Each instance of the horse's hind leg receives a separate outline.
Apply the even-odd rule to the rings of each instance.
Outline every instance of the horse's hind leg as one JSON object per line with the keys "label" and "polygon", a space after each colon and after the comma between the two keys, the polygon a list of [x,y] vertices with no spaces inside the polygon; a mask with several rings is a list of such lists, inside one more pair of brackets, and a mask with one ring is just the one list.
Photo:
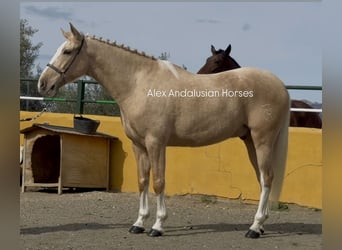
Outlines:
{"label": "horse's hind leg", "polygon": [[145,231],[144,225],[144,221],[149,217],[148,194],[149,179],[150,169],[150,165],[146,149],[139,145],[133,145],[133,147],[136,159],[138,171],[138,182],[140,195],[140,199],[139,212],[138,218],[131,228],[130,227],[129,232],[137,234]]}
{"label": "horse's hind leg", "polygon": [[247,149],[248,155],[251,163],[254,169],[259,183],[260,183],[260,177],[259,168],[258,166],[256,152],[254,144],[250,133],[246,135],[246,136],[243,140]]}
{"label": "horse's hind leg", "polygon": [[261,190],[260,198],[257,211],[255,215],[253,224],[251,226],[245,236],[249,238],[258,238],[263,231],[263,225],[265,221],[268,217],[268,201],[271,189],[272,179],[273,181],[272,156],[272,150],[273,140],[270,134],[262,136],[261,135],[257,136],[252,132],[252,136],[254,143],[257,160],[257,162],[259,169],[259,178],[260,182]]}
{"label": "horse's hind leg", "polygon": [[[258,165],[257,160],[256,152],[252,137],[251,138],[250,130],[249,133],[245,136],[243,140],[247,149],[248,155],[251,163],[254,169],[261,189],[262,189],[260,181],[260,174]],[[260,227],[260,231],[262,235],[264,232],[264,228],[262,224]]]}

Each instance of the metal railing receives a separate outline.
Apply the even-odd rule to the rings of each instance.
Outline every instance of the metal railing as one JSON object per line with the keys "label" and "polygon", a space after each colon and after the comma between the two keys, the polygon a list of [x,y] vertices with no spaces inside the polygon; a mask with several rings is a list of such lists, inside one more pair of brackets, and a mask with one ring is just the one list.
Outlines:
{"label": "metal railing", "polygon": [[[289,90],[311,90],[322,91],[322,86],[312,85],[311,86],[305,85],[307,86],[299,85],[286,85],[286,88]],[[322,111],[322,109],[317,109],[311,108],[313,109],[303,108],[291,108],[290,110],[294,112],[308,112],[321,113]]]}
{"label": "metal railing", "polygon": [[[35,100],[49,102],[71,102],[76,103],[75,113],[79,114],[83,114],[84,108],[85,103],[108,104],[116,104],[116,100],[90,100],[84,99],[85,95],[85,84],[98,84],[98,82],[91,80],[78,80],[72,83],[77,84],[77,99],[72,99],[55,97],[51,98],[47,97],[38,97],[24,96],[20,96],[20,100]],[[293,85],[286,85],[287,90],[309,90],[322,91],[322,86],[313,85],[309,86]],[[296,108],[291,108],[291,111],[298,112],[315,112],[317,113],[322,112],[322,109],[318,109]],[[25,81],[29,83],[37,83],[38,80],[34,79],[22,79],[21,82]]]}

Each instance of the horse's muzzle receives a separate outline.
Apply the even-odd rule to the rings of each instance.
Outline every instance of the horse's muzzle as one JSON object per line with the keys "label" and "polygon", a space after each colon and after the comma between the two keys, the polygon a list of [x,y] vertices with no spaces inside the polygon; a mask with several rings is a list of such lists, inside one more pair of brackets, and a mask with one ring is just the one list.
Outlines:
{"label": "horse's muzzle", "polygon": [[42,96],[46,96],[53,97],[55,94],[56,96],[56,86],[57,85],[53,84],[49,86],[46,80],[42,79],[41,78],[38,82],[38,91]]}

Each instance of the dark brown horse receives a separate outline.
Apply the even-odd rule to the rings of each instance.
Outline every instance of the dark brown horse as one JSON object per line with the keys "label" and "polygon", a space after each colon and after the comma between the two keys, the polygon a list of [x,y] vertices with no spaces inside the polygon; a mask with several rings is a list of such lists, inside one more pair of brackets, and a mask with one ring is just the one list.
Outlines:
{"label": "dark brown horse", "polygon": [[[208,74],[217,73],[234,69],[242,67],[230,56],[231,48],[231,44],[224,50],[221,49],[217,50],[215,48],[212,44],[211,48],[212,56],[206,59],[206,64],[196,73],[201,74]],[[322,122],[320,117],[317,113],[309,112],[291,112],[290,117],[290,126],[295,127],[303,127],[318,128],[322,128]],[[302,101],[298,100],[291,100],[291,108],[301,108],[312,109],[313,107],[306,103]]]}
{"label": "dark brown horse", "polygon": [[208,58],[207,59],[206,64],[196,73],[201,74],[206,74],[217,73],[234,69],[242,67],[230,56],[231,48],[231,47],[230,43],[226,50],[221,50],[223,49],[216,50],[214,46],[212,44],[211,47],[212,56]]}

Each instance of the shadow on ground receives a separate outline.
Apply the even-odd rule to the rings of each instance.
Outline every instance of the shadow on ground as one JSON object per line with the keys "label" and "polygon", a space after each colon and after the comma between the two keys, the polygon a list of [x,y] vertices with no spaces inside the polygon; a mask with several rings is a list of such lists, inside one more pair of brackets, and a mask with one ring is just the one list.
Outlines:
{"label": "shadow on ground", "polygon": [[[165,227],[166,232],[164,236],[188,236],[200,234],[223,232],[240,231],[247,231],[250,225],[248,224],[232,224],[221,223],[217,224],[209,224],[191,225],[175,227]],[[40,227],[22,228],[20,231],[21,234],[27,235],[29,234],[34,235],[54,232],[65,231],[69,232],[73,231],[90,230],[109,230],[118,229],[127,231],[131,224],[107,224],[95,223],[76,223],[54,226]],[[302,235],[307,234],[318,235],[322,234],[322,224],[290,223],[277,223],[273,224],[269,224],[265,225],[265,233],[262,237],[274,237],[288,235]]]}

